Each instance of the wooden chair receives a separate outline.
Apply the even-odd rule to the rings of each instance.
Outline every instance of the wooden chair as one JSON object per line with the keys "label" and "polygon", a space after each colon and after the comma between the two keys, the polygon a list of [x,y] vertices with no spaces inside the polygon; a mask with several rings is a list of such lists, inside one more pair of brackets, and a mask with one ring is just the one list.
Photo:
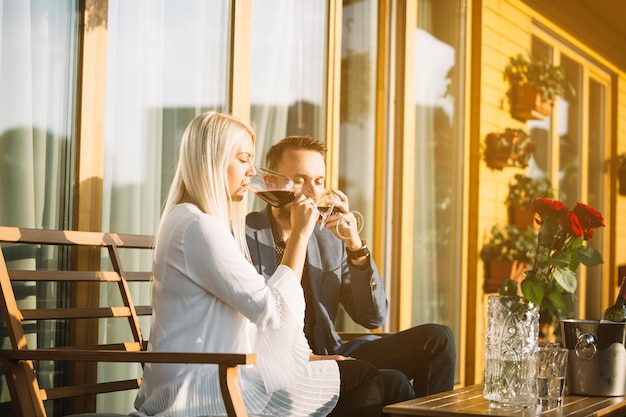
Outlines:
{"label": "wooden chair", "polygon": [[[129,290],[129,281],[149,281],[150,272],[127,272],[122,266],[120,249],[153,250],[153,236],[106,233],[0,227],[0,255],[0,292],[2,296],[2,310],[12,349],[0,350],[0,356],[15,411],[19,417],[47,417],[44,401],[72,397],[70,413],[94,412],[96,394],[136,389],[141,385],[141,374],[128,380],[96,382],[90,373],[97,362],[146,363],[183,363],[216,364],[219,368],[220,385],[228,416],[247,416],[237,381],[238,365],[255,363],[255,354],[224,354],[173,352],[148,352],[139,325],[138,315],[151,313],[149,306],[134,306]],[[83,297],[71,297],[70,306],[57,305],[52,308],[20,308],[14,291],[15,285],[34,283],[55,282],[72,290],[79,291],[90,296],[98,293],[98,287],[104,285],[113,286],[119,294],[120,305],[99,306],[98,299],[85,301]],[[71,341],[64,346],[43,348],[28,345],[24,321],[40,321],[61,320],[68,323]],[[60,261],[70,259],[69,265],[54,270],[8,269],[6,264],[19,257],[24,248],[39,249],[57,247]],[[127,323],[131,340],[107,344],[84,344],[80,340],[85,333],[94,332],[94,325],[104,318]],[[75,369],[69,385],[41,389],[37,376],[37,361],[69,362]],[[111,268],[101,269],[101,255],[104,250],[108,252]],[[87,402],[76,401],[83,396],[88,398]],[[75,381],[86,375],[88,381]]]}

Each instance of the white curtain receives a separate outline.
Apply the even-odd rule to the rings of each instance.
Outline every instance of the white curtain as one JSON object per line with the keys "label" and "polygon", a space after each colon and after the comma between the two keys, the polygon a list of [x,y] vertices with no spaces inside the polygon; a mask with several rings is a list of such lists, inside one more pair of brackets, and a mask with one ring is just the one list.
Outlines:
{"label": "white curtain", "polygon": [[[341,46],[342,50],[339,158],[339,177],[338,186],[349,198],[351,209],[362,213],[364,217],[364,224],[361,234],[371,247],[374,228],[374,206],[376,139],[375,123],[376,117],[376,75],[378,28],[378,0],[363,0],[356,2],[345,2],[342,11],[342,29]],[[365,328],[355,323],[341,307],[335,324],[338,330],[350,332],[368,331]],[[389,291],[390,280],[384,279],[387,275],[384,271],[380,271]]]}
{"label": "white curtain", "polygon": [[436,157],[434,153],[434,142],[436,137],[435,124],[435,113],[440,106],[445,92],[445,76],[452,63],[453,54],[449,47],[436,39],[425,31],[418,29],[416,33],[416,74],[415,79],[416,125],[415,190],[415,220],[413,300],[414,304],[422,307],[413,309],[414,321],[420,323],[436,321],[437,283],[433,278],[438,276],[437,259],[436,203]]}
{"label": "white curtain", "polygon": [[74,94],[77,38],[74,2],[68,1],[53,5],[40,1],[0,0],[0,153],[2,160],[0,167],[0,224],[26,227],[49,228],[59,227],[69,217],[63,211],[64,187],[70,185],[64,182],[66,162],[71,169],[70,157],[73,146],[74,127],[71,121],[74,114],[67,112],[75,107]]}
{"label": "white curtain", "polygon": [[462,172],[463,137],[462,132],[462,89],[460,83],[462,71],[462,58],[461,29],[463,14],[462,2],[455,0],[424,0],[419,2],[418,23],[415,33],[415,114],[416,124],[414,176],[415,181],[413,291],[413,310],[412,320],[414,325],[430,322],[436,322],[449,325],[458,335],[459,304],[460,292],[461,248]]}
{"label": "white curtain", "polygon": [[[73,191],[75,134],[73,124],[75,107],[76,61],[78,18],[76,1],[46,1],[0,0],[0,159],[0,225],[40,228],[71,228]],[[26,253],[3,247],[10,267],[28,269],[56,267],[56,250],[45,247],[37,251],[33,247]],[[56,288],[48,284],[21,283],[14,286],[21,307],[53,307],[58,296]],[[55,323],[47,323],[38,327],[25,323],[28,341],[31,346],[50,347],[54,342]],[[42,386],[49,387],[53,385],[54,369],[49,363],[39,363],[38,374]],[[0,402],[10,401],[6,385],[3,379],[0,383]],[[9,346],[8,338],[2,337],[0,347],[5,348]],[[0,414],[4,415],[4,410],[0,405]]]}
{"label": "white curtain", "polygon": [[[173,175],[183,130],[195,115],[208,110],[228,111],[230,4],[229,0],[139,0],[135,1],[109,0],[108,5],[105,143],[103,193],[103,219],[102,230],[123,233],[154,234]],[[133,394],[123,393],[100,398],[97,406],[111,410],[111,404],[115,404],[119,413],[132,412]],[[150,270],[152,260],[150,254],[121,253],[124,266],[136,270]],[[132,284],[131,291],[135,305],[150,305],[150,286],[142,284]],[[132,374],[125,365],[117,367],[105,364],[97,372],[102,379]],[[122,334],[115,325],[100,326],[101,341],[113,342],[130,335]],[[141,325],[144,338],[149,339],[149,318],[142,318]],[[111,296],[105,293],[100,296],[107,299]]]}
{"label": "white curtain", "polygon": [[[265,154],[269,147],[287,135],[308,134],[325,141],[320,135],[324,121],[320,117],[325,100],[325,82],[327,3],[322,1],[256,0],[252,4],[252,51],[250,76],[251,102],[251,119],[257,134],[256,151],[256,165],[265,166]],[[266,204],[256,198],[250,198],[251,209],[258,210]]]}

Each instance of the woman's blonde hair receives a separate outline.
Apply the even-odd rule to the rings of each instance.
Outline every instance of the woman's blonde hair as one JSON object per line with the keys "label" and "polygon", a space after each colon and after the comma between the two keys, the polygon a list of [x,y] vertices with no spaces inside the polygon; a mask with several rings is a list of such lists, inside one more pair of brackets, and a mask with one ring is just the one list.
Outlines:
{"label": "woman's blonde hair", "polygon": [[249,257],[245,236],[245,216],[247,212],[247,193],[239,204],[235,204],[231,201],[228,180],[228,167],[244,140],[250,137],[254,143],[256,137],[254,131],[249,125],[230,115],[216,112],[206,112],[195,117],[188,125],[183,133],[175,175],[170,188],[161,219],[161,223],[177,203],[183,199],[196,205],[201,211],[217,218],[230,228],[242,252]]}

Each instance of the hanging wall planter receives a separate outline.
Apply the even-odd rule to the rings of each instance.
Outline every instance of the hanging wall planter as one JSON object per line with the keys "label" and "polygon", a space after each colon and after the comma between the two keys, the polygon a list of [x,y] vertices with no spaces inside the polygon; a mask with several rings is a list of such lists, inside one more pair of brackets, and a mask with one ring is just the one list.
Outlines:
{"label": "hanging wall planter", "polygon": [[526,83],[526,85],[514,87],[513,93],[514,97],[513,105],[511,111],[513,116],[522,120],[541,120],[546,118],[552,113],[553,105],[553,100],[544,98],[539,91],[535,89],[532,85]]}
{"label": "hanging wall planter", "polygon": [[505,75],[511,85],[510,97],[511,103],[511,112],[514,117],[524,121],[534,119],[543,119],[550,115],[552,111],[553,103],[558,95],[562,97],[567,93],[574,94],[574,90],[566,79],[565,72],[561,66],[556,66],[544,59],[536,58],[529,54],[527,59],[521,55],[511,58],[505,70]]}
{"label": "hanging wall planter", "polygon": [[526,228],[535,226],[534,221],[535,215],[532,209],[532,205],[535,199],[541,197],[550,198],[554,198],[554,193],[551,182],[548,178],[531,178],[524,174],[519,173],[514,176],[514,181],[509,183],[509,191],[505,203],[508,207],[509,223],[524,231]]}
{"label": "hanging wall planter", "polygon": [[536,237],[532,229],[520,230],[512,225],[494,225],[491,230],[489,238],[484,244],[481,249],[480,256],[484,263],[484,279],[483,288],[486,293],[493,292],[497,292],[507,278],[511,276],[513,261],[525,264],[530,264],[530,259],[528,255],[536,247]]}
{"label": "hanging wall planter", "polygon": [[490,168],[497,169],[501,169],[505,167],[517,167],[524,168],[528,166],[529,160],[535,149],[535,145],[534,141],[526,132],[521,129],[515,129],[507,128],[503,133],[491,133],[487,135],[486,140],[485,161]]}
{"label": "hanging wall planter", "polygon": [[486,293],[497,293],[504,283],[505,280],[511,276],[513,265],[513,260],[495,259],[494,260],[486,261],[484,269],[485,273],[484,277],[483,290]]}

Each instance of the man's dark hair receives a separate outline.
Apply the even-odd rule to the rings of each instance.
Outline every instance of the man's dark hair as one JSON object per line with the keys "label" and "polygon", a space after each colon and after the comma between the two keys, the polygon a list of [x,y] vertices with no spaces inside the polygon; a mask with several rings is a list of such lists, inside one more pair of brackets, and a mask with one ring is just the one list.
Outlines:
{"label": "man's dark hair", "polygon": [[327,151],[326,145],[322,142],[310,136],[289,136],[284,138],[270,148],[266,155],[266,167],[271,170],[275,170],[277,166],[280,162],[283,154],[286,149],[308,150],[315,151],[321,154],[325,159]]}

